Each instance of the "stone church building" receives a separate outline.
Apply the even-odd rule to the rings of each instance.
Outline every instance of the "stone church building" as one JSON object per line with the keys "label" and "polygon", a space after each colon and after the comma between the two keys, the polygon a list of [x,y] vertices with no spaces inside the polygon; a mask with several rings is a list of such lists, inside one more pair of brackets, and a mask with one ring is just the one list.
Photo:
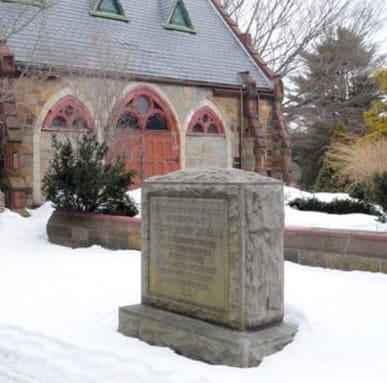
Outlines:
{"label": "stone church building", "polygon": [[41,182],[53,154],[52,135],[60,139],[67,136],[74,140],[81,134],[91,131],[108,144],[110,158],[122,155],[128,167],[137,170],[135,186],[139,186],[143,178],[184,168],[210,166],[235,167],[290,181],[290,142],[281,111],[283,89],[281,80],[272,73],[252,48],[250,35],[241,33],[216,0],[0,0],[0,189],[4,192],[6,205],[14,210],[41,204],[44,200],[41,190]]}

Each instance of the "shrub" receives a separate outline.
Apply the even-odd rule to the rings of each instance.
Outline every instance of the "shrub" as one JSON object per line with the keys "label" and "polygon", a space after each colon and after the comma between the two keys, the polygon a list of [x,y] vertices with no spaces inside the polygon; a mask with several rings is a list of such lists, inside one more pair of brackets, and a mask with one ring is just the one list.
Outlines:
{"label": "shrub", "polygon": [[380,174],[376,174],[373,178],[373,182],[371,188],[371,195],[373,200],[378,204],[387,212],[387,171],[384,172]]}
{"label": "shrub", "polygon": [[371,185],[375,174],[381,174],[387,170],[387,137],[376,141],[369,142],[360,140],[354,143],[337,143],[332,145],[327,155],[328,165],[335,169],[339,181],[343,184],[350,184],[357,183]]}
{"label": "shrub", "polygon": [[381,212],[378,211],[374,206],[367,202],[359,200],[352,200],[348,199],[342,200],[335,199],[331,202],[327,202],[321,201],[314,197],[309,199],[298,198],[289,202],[289,206],[296,208],[300,210],[324,212],[332,214],[340,214],[361,213],[374,215],[381,216]]}
{"label": "shrub", "polygon": [[135,173],[134,171],[126,171],[123,161],[119,159],[114,163],[105,162],[107,147],[104,143],[99,143],[95,135],[87,134],[82,136],[75,148],[69,139],[59,143],[54,136],[53,143],[55,155],[46,174],[43,179],[43,191],[48,199],[52,201],[56,209],[67,212],[86,212],[135,216],[138,212],[136,206],[125,194]]}
{"label": "shrub", "polygon": [[363,183],[354,183],[349,187],[348,191],[348,195],[349,193],[350,197],[362,200],[369,200],[369,196],[370,190],[369,192],[370,187]]}

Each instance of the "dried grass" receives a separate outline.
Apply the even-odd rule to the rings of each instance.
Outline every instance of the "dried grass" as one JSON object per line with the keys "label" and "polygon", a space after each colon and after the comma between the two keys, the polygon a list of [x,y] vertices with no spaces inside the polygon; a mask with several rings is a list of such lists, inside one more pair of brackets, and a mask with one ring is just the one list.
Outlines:
{"label": "dried grass", "polygon": [[333,144],[330,148],[326,156],[329,165],[336,170],[338,181],[343,184],[364,183],[370,185],[375,174],[380,174],[387,170],[387,138],[384,138],[374,142],[358,141],[354,143],[342,143],[338,142]]}

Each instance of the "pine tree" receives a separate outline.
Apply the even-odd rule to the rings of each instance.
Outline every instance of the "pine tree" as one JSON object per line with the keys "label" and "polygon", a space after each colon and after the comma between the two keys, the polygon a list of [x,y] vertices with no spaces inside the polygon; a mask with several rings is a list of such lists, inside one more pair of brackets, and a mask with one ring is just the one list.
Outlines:
{"label": "pine tree", "polygon": [[[345,28],[340,27],[336,30],[330,30],[322,41],[316,45],[314,51],[304,54],[305,65],[307,69],[306,73],[293,78],[295,89],[290,96],[290,102],[292,106],[288,111],[289,118],[294,120],[301,129],[295,133],[294,152],[298,154],[295,160],[307,174],[303,174],[304,186],[313,188],[323,162],[323,157],[330,144],[333,134],[339,125],[344,127],[347,132],[360,136],[365,133],[366,127],[363,118],[363,111],[369,107],[376,94],[376,86],[371,76],[374,59],[374,47],[366,47],[362,37]],[[310,156],[309,163],[301,163],[298,161],[304,161]],[[313,151],[313,155],[310,155],[309,151]]]}

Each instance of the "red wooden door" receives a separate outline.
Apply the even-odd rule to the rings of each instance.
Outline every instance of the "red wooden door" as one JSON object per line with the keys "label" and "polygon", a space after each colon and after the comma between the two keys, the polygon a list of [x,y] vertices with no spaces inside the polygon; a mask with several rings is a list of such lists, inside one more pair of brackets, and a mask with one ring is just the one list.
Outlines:
{"label": "red wooden door", "polygon": [[140,187],[143,179],[151,176],[164,174],[180,169],[180,143],[174,120],[168,110],[157,96],[148,90],[143,89],[127,99],[121,109],[116,122],[116,129],[110,150],[110,157],[120,156],[124,159],[127,169],[134,169],[136,172],[132,189]]}
{"label": "red wooden door", "polygon": [[144,136],[145,140],[144,151],[145,155],[144,162],[144,179],[151,176],[164,174],[180,169],[179,146],[176,139],[176,134],[173,132],[159,132],[147,131]]}

